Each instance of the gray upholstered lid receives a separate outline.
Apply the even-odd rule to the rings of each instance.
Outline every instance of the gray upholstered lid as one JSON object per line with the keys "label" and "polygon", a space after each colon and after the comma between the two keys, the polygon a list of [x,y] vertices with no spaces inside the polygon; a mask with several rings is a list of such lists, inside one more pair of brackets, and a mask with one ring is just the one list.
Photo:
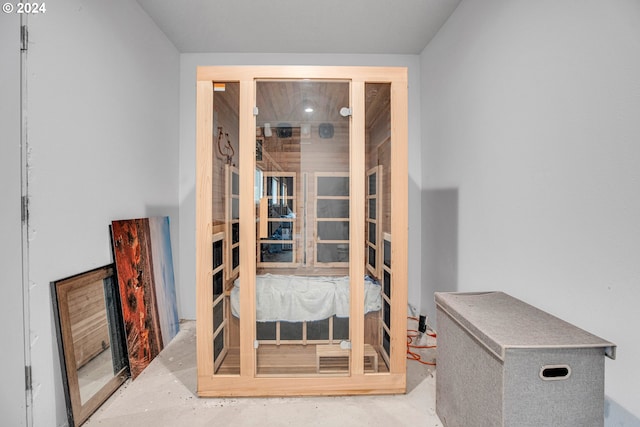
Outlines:
{"label": "gray upholstered lid", "polygon": [[438,307],[481,342],[503,361],[506,348],[583,348],[602,347],[605,354],[615,360],[615,345],[560,319],[502,292],[456,293],[435,292],[435,300]]}

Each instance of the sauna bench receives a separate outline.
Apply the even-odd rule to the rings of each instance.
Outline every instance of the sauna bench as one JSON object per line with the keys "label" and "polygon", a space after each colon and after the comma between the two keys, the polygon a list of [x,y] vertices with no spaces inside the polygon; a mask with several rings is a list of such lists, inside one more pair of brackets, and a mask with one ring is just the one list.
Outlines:
{"label": "sauna bench", "polygon": [[[321,358],[347,358],[348,361],[350,353],[350,349],[344,349],[339,346],[341,345],[316,345],[316,367],[318,373],[329,373],[336,372],[333,370],[321,370]],[[374,372],[378,372],[378,354],[371,344],[364,344],[364,356],[370,358]]]}

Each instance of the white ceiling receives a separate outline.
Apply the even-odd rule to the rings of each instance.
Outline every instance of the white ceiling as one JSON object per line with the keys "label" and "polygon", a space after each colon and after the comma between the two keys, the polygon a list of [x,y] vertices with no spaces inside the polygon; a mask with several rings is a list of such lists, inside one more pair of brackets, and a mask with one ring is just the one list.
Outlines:
{"label": "white ceiling", "polygon": [[188,0],[178,1],[136,0],[181,52],[292,53],[409,54],[419,54],[455,9],[460,0]]}

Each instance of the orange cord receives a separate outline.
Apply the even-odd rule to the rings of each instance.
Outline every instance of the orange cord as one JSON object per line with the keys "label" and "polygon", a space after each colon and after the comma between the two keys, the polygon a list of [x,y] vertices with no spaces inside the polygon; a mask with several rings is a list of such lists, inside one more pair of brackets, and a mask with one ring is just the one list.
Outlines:
{"label": "orange cord", "polygon": [[[413,349],[426,349],[437,348],[437,345],[425,346],[414,345],[413,340],[419,336],[419,331],[411,329],[407,329],[407,359],[416,361],[420,363],[425,365],[436,366],[436,362],[428,362],[421,360],[421,355],[410,350]],[[435,332],[427,333],[427,335],[436,338],[437,336]],[[418,319],[414,317],[408,317],[408,319],[418,321]]]}

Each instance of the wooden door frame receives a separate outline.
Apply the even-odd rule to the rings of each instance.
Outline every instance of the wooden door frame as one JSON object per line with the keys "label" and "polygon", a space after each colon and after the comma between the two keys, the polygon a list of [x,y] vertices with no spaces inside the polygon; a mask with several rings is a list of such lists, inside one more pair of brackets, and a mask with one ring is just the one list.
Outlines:
{"label": "wooden door frame", "polygon": [[21,27],[27,23],[25,15],[3,13],[0,17],[0,39],[4,40],[0,47],[0,56],[3,62],[0,71],[0,80],[3,91],[0,103],[0,140],[0,178],[2,182],[0,193],[3,201],[0,231],[3,242],[2,256],[3,262],[3,297],[0,306],[0,319],[5,327],[0,337],[6,343],[3,352],[4,375],[0,391],[4,399],[0,404],[3,423],[14,426],[29,426],[33,424],[33,396],[31,380],[31,354],[30,319],[41,311],[41,306],[30,301],[28,228],[29,230],[28,207],[27,120],[27,72],[26,68],[27,50],[21,48]]}

